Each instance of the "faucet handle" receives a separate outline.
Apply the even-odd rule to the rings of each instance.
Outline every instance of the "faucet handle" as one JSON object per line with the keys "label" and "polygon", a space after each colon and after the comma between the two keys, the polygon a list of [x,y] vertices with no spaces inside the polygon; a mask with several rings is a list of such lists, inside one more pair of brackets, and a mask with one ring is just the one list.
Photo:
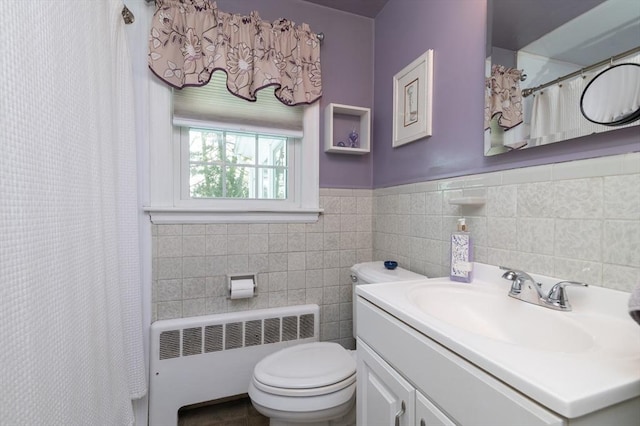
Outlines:
{"label": "faucet handle", "polygon": [[572,281],[561,281],[554,285],[549,292],[548,297],[548,301],[552,304],[564,310],[572,310],[568,300],[565,288],[570,285],[577,286],[583,286],[587,288],[588,284],[580,282]]}
{"label": "faucet handle", "polygon": [[520,271],[510,268],[502,266],[499,266],[499,268],[506,271],[502,276],[502,278],[507,280],[512,281],[510,292],[510,294],[516,295],[520,293],[522,288],[522,284],[521,275],[518,273],[522,271]]}
{"label": "faucet handle", "polygon": [[507,271],[503,273],[502,278],[512,281],[514,281],[520,278],[524,277],[528,277],[528,274],[525,272],[517,269],[504,266],[499,266],[500,269],[505,271]]}
{"label": "faucet handle", "polygon": [[523,271],[516,269],[503,266],[499,266],[499,268],[506,271],[502,276],[502,278],[513,282],[512,283],[510,291],[510,294],[514,295],[518,295],[522,291],[522,287],[523,283],[527,280],[534,284],[540,289],[540,284],[535,281],[529,274]]}

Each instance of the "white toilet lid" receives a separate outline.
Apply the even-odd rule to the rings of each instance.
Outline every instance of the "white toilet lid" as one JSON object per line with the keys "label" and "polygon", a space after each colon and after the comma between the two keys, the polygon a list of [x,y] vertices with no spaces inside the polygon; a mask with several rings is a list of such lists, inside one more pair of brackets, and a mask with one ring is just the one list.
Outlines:
{"label": "white toilet lid", "polygon": [[369,283],[377,283],[399,281],[405,281],[425,279],[428,277],[407,270],[400,267],[398,267],[392,270],[386,269],[383,261],[375,261],[373,262],[366,262],[357,264],[352,266],[351,271]]}
{"label": "white toilet lid", "polygon": [[342,381],[354,375],[356,370],[356,362],[349,352],[338,344],[329,342],[316,342],[297,345],[276,352],[264,358],[254,368],[254,379],[259,382],[270,387],[290,389],[308,389],[328,386]]}

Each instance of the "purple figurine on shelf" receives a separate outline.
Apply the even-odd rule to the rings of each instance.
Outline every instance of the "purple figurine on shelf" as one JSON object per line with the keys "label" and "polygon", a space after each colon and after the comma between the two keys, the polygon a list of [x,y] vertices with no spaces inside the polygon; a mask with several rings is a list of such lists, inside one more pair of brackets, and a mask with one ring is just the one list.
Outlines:
{"label": "purple figurine on shelf", "polygon": [[348,137],[350,141],[350,147],[353,148],[358,148],[358,141],[359,135],[354,128],[349,134]]}

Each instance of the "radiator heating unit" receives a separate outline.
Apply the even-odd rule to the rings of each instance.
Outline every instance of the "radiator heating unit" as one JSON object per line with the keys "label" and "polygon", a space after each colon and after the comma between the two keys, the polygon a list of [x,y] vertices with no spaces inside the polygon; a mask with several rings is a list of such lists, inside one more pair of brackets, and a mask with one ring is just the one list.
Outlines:
{"label": "radiator heating unit", "polygon": [[255,364],[267,355],[286,347],[297,344],[318,341],[319,305],[294,306],[237,312],[177,319],[156,321],[151,326],[149,408],[149,426],[177,425],[179,408],[184,406],[247,393]]}

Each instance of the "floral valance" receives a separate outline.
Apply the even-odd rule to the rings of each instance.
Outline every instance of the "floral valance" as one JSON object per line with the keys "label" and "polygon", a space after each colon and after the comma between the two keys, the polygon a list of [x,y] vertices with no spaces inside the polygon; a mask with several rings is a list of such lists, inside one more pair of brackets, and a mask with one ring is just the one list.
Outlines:
{"label": "floral valance", "polygon": [[227,74],[227,87],[230,92],[249,101],[255,101],[257,91],[267,86],[275,86],[275,96],[286,105],[293,105],[313,103],[322,96],[320,56],[320,43],[316,34],[312,32],[307,24],[296,26],[294,22],[284,19],[273,22],[262,21],[256,11],[247,16],[225,13],[218,10],[215,2],[208,0],[157,0],[149,42],[149,66],[154,74],[174,88],[207,85],[214,71],[221,70]]}
{"label": "floral valance", "polygon": [[507,67],[500,65],[493,65],[491,71],[491,76],[486,79],[485,102],[485,129],[489,128],[489,124],[495,115],[499,115],[498,120],[498,124],[505,129],[509,129],[515,127],[523,121],[522,96],[520,86],[522,71],[517,69]]}

